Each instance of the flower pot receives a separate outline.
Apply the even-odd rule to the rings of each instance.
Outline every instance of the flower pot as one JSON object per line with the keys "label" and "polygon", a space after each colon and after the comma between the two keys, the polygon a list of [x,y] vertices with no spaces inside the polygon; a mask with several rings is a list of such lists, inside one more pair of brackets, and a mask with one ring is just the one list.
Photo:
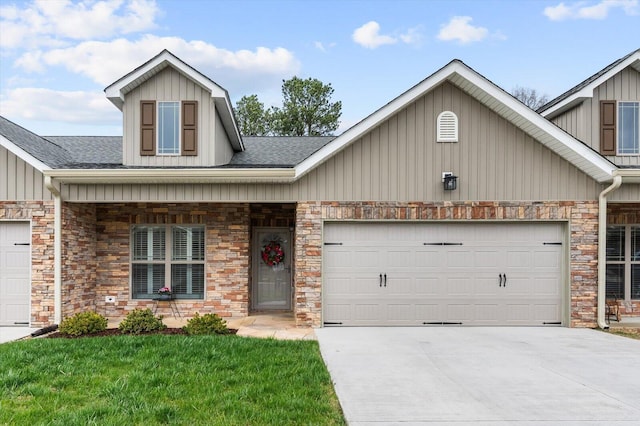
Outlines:
{"label": "flower pot", "polygon": [[160,294],[158,300],[163,300],[167,301],[172,299],[171,294]]}

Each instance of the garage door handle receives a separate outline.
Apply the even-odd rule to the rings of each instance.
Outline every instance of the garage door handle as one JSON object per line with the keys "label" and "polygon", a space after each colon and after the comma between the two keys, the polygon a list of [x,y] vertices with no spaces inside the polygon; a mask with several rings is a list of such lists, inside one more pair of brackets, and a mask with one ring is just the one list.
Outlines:
{"label": "garage door handle", "polygon": [[503,287],[506,287],[507,279],[506,272],[503,276]]}
{"label": "garage door handle", "polygon": [[502,275],[500,272],[499,277],[499,287],[502,287]]}
{"label": "garage door handle", "polygon": [[388,286],[387,285],[387,276],[385,272],[384,277],[384,287]]}
{"label": "garage door handle", "polygon": [[382,287],[382,274],[380,274],[379,277],[379,287]]}

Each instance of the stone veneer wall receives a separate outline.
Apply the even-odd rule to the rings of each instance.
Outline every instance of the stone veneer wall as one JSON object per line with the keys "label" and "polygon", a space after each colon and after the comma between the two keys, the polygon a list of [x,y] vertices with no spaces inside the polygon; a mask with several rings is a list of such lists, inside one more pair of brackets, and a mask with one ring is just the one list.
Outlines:
{"label": "stone veneer wall", "polygon": [[63,240],[62,249],[62,315],[63,319],[79,312],[96,311],[96,208],[94,204],[86,204],[64,203],[62,219],[62,236]]}
{"label": "stone veneer wall", "polygon": [[21,201],[17,202],[9,201],[0,201],[0,220],[20,220],[31,221],[31,310],[30,319],[32,327],[42,327],[54,324],[54,201]]}
{"label": "stone veneer wall", "polygon": [[[611,225],[640,225],[640,203],[613,203],[608,205],[607,212],[607,223]],[[619,301],[620,311],[621,315],[630,315],[635,316],[640,315],[640,300],[631,300],[627,301]]]}
{"label": "stone veneer wall", "polygon": [[[177,306],[183,315],[188,317],[196,313],[216,313],[224,317],[239,317],[248,315],[250,227],[250,208],[248,204],[220,204],[198,203],[171,204],[135,203],[115,203],[96,206],[97,226],[96,265],[96,304],[98,312],[110,318],[121,318],[134,308],[153,308],[153,301],[131,299],[129,279],[130,272],[130,229],[133,224],[206,224],[206,260],[205,273],[206,287],[204,300],[176,300]],[[172,315],[168,307],[158,308],[158,314]],[[115,296],[116,303],[105,303],[105,296]]]}
{"label": "stone veneer wall", "polygon": [[570,327],[595,327],[597,304],[597,257],[598,205],[596,201],[571,202],[447,202],[425,203],[343,202],[300,202],[297,206],[295,239],[296,243],[295,298],[294,302],[297,325],[301,327],[309,326],[318,327],[322,325],[321,289],[322,285],[322,228],[324,220],[415,220],[420,221],[445,220],[484,221],[519,220],[530,221],[561,220],[569,222],[571,263],[570,268]]}

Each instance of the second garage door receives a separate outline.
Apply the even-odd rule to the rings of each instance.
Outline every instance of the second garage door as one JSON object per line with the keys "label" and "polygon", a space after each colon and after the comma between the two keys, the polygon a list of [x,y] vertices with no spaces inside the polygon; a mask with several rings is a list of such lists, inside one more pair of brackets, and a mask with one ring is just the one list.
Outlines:
{"label": "second garage door", "polygon": [[562,324],[563,226],[558,223],[394,223],[325,223],[323,261],[323,320],[326,325],[350,325],[354,326],[458,324],[467,325],[540,325]]}

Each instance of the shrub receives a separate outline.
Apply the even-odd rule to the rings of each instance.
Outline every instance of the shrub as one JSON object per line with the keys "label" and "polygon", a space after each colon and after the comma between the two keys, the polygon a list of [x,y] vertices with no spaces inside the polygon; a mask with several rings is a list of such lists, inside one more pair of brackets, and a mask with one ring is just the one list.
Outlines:
{"label": "shrub", "polygon": [[153,313],[150,309],[135,309],[129,313],[119,325],[119,330],[124,333],[136,334],[166,329],[166,325],[162,323],[162,316],[155,317]]}
{"label": "shrub", "polygon": [[211,314],[211,313],[201,316],[196,312],[193,318],[189,319],[186,326],[182,328],[190,335],[219,334],[229,334],[230,332],[227,326],[226,321],[216,314]]}
{"label": "shrub", "polygon": [[95,312],[80,312],[62,321],[59,328],[59,333],[66,335],[77,336],[94,333],[106,330],[108,321],[105,317]]}

